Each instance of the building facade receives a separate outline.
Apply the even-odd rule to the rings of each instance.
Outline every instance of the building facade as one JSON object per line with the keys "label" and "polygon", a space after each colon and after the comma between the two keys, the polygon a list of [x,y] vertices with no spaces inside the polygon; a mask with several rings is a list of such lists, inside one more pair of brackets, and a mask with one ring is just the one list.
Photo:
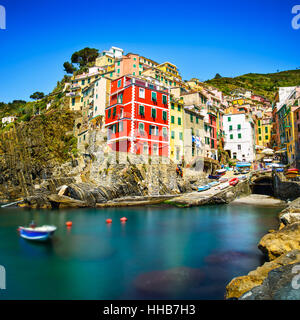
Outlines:
{"label": "building facade", "polygon": [[224,121],[223,125],[225,133],[225,144],[224,149],[228,152],[230,157],[237,160],[250,162],[254,161],[255,157],[255,130],[253,121],[250,115],[245,113],[238,113],[234,114],[224,114]]}
{"label": "building facade", "polygon": [[184,106],[184,160],[185,164],[189,164],[194,158],[198,157],[205,158],[204,147],[204,118],[201,114],[200,110],[196,106],[193,105],[189,106]]}
{"label": "building facade", "polygon": [[183,159],[184,155],[184,106],[183,99],[177,99],[171,94],[170,113],[170,159],[176,163],[181,163]]}
{"label": "building facade", "polygon": [[110,104],[106,109],[106,126],[108,130],[108,138],[107,143],[112,150],[118,152],[124,152],[141,155],[169,157],[169,122],[170,116],[169,112],[170,94],[168,89],[137,78],[133,76],[124,76],[112,81],[111,85]]}

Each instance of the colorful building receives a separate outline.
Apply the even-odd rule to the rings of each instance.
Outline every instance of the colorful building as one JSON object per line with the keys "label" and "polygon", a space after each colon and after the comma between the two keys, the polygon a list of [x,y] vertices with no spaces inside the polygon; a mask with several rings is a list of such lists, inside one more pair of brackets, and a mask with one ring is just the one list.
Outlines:
{"label": "colorful building", "polygon": [[133,76],[124,76],[112,81],[111,85],[110,104],[106,109],[106,126],[108,130],[108,138],[107,142],[110,148],[117,152],[125,152],[134,154],[169,157],[169,126],[170,116],[169,112],[170,94],[168,89],[137,78]]}
{"label": "colorful building", "polygon": [[261,146],[267,148],[271,147],[272,124],[272,112],[267,112],[259,111],[255,113],[256,119],[255,118],[256,138],[256,144],[257,146]]}
{"label": "colorful building", "polygon": [[155,66],[151,67],[147,69],[142,72],[142,75],[147,76],[154,78],[159,81],[165,86],[170,87],[175,87],[188,88],[187,84],[183,81],[176,66],[168,62]]}
{"label": "colorful building", "polygon": [[[294,110],[294,131],[295,141],[296,159],[296,166],[299,170],[300,168],[300,106],[296,106]],[[295,104],[299,105],[299,100],[298,98],[298,103]]]}
{"label": "colorful building", "polygon": [[176,163],[181,163],[184,156],[184,106],[183,99],[177,99],[171,94],[170,113],[170,159]]}
{"label": "colorful building", "polygon": [[[279,131],[279,142],[278,140],[279,149],[278,151],[281,155],[283,161],[292,165],[296,165],[298,152],[297,145],[297,131],[295,125],[297,118],[297,111],[299,102],[300,94],[300,87],[288,87],[284,88],[279,88],[279,91],[276,97],[276,105],[273,110],[273,121],[277,122],[276,126],[278,127]],[[276,117],[274,117],[274,109],[276,110]]]}
{"label": "colorful building", "polygon": [[189,164],[194,158],[198,157],[205,158],[204,147],[204,118],[201,114],[200,109],[194,105],[184,106],[184,160],[185,164]]}
{"label": "colorful building", "polygon": [[226,114],[224,116],[224,122],[225,140],[225,144],[224,148],[228,153],[231,158],[236,159],[240,161],[245,161],[250,162],[254,161],[255,157],[255,129],[253,120],[250,114],[243,113],[239,112],[240,113]]}

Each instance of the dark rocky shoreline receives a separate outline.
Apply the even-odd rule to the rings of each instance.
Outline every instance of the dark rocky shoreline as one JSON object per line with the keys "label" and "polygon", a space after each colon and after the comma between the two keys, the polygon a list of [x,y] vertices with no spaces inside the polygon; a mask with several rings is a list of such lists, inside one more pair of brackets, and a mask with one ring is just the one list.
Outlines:
{"label": "dark rocky shoreline", "polygon": [[256,269],[245,276],[234,278],[226,287],[226,299],[237,298],[243,300],[264,300],[273,299],[277,300],[300,299],[299,290],[292,286],[292,282],[297,273],[293,272],[293,267],[300,265],[300,197],[289,204],[288,207],[281,211],[279,215],[280,225],[279,230],[276,231],[272,230],[260,240],[258,247],[266,256],[268,261]]}

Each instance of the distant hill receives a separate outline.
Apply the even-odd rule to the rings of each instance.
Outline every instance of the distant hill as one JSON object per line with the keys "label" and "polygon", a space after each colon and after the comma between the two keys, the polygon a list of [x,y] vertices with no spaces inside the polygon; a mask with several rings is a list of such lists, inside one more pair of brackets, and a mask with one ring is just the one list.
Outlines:
{"label": "distant hill", "polygon": [[250,90],[259,95],[262,95],[272,101],[276,92],[277,92],[278,87],[283,87],[300,85],[300,70],[290,70],[276,73],[262,74],[255,73],[251,73],[236,77],[233,78],[229,77],[223,77],[219,78],[219,76],[213,79],[204,82],[215,87],[222,91],[223,93],[228,94],[235,89],[242,88]]}

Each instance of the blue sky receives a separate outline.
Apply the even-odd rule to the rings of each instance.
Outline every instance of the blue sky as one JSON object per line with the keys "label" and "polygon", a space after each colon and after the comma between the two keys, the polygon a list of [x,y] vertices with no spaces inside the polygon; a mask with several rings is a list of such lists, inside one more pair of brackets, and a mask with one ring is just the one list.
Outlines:
{"label": "blue sky", "polygon": [[266,73],[300,67],[300,30],[293,30],[291,26],[292,15],[291,11],[293,6],[300,3],[300,1],[280,0],[207,1],[197,0],[184,1],[154,0],[150,1],[120,0],[111,1],[93,0],[80,1],[76,0],[0,0],[0,5],[6,6],[7,30],[0,30],[0,101],[7,102],[16,99],[28,100],[30,95],[36,91],[50,92],[64,74],[62,64],[69,59],[72,53],[87,46],[104,50],[113,45],[123,48],[127,52],[139,53],[159,62],[170,61],[178,66],[184,79],[195,77],[204,80],[211,78],[218,72],[223,76],[235,76],[251,72]]}

